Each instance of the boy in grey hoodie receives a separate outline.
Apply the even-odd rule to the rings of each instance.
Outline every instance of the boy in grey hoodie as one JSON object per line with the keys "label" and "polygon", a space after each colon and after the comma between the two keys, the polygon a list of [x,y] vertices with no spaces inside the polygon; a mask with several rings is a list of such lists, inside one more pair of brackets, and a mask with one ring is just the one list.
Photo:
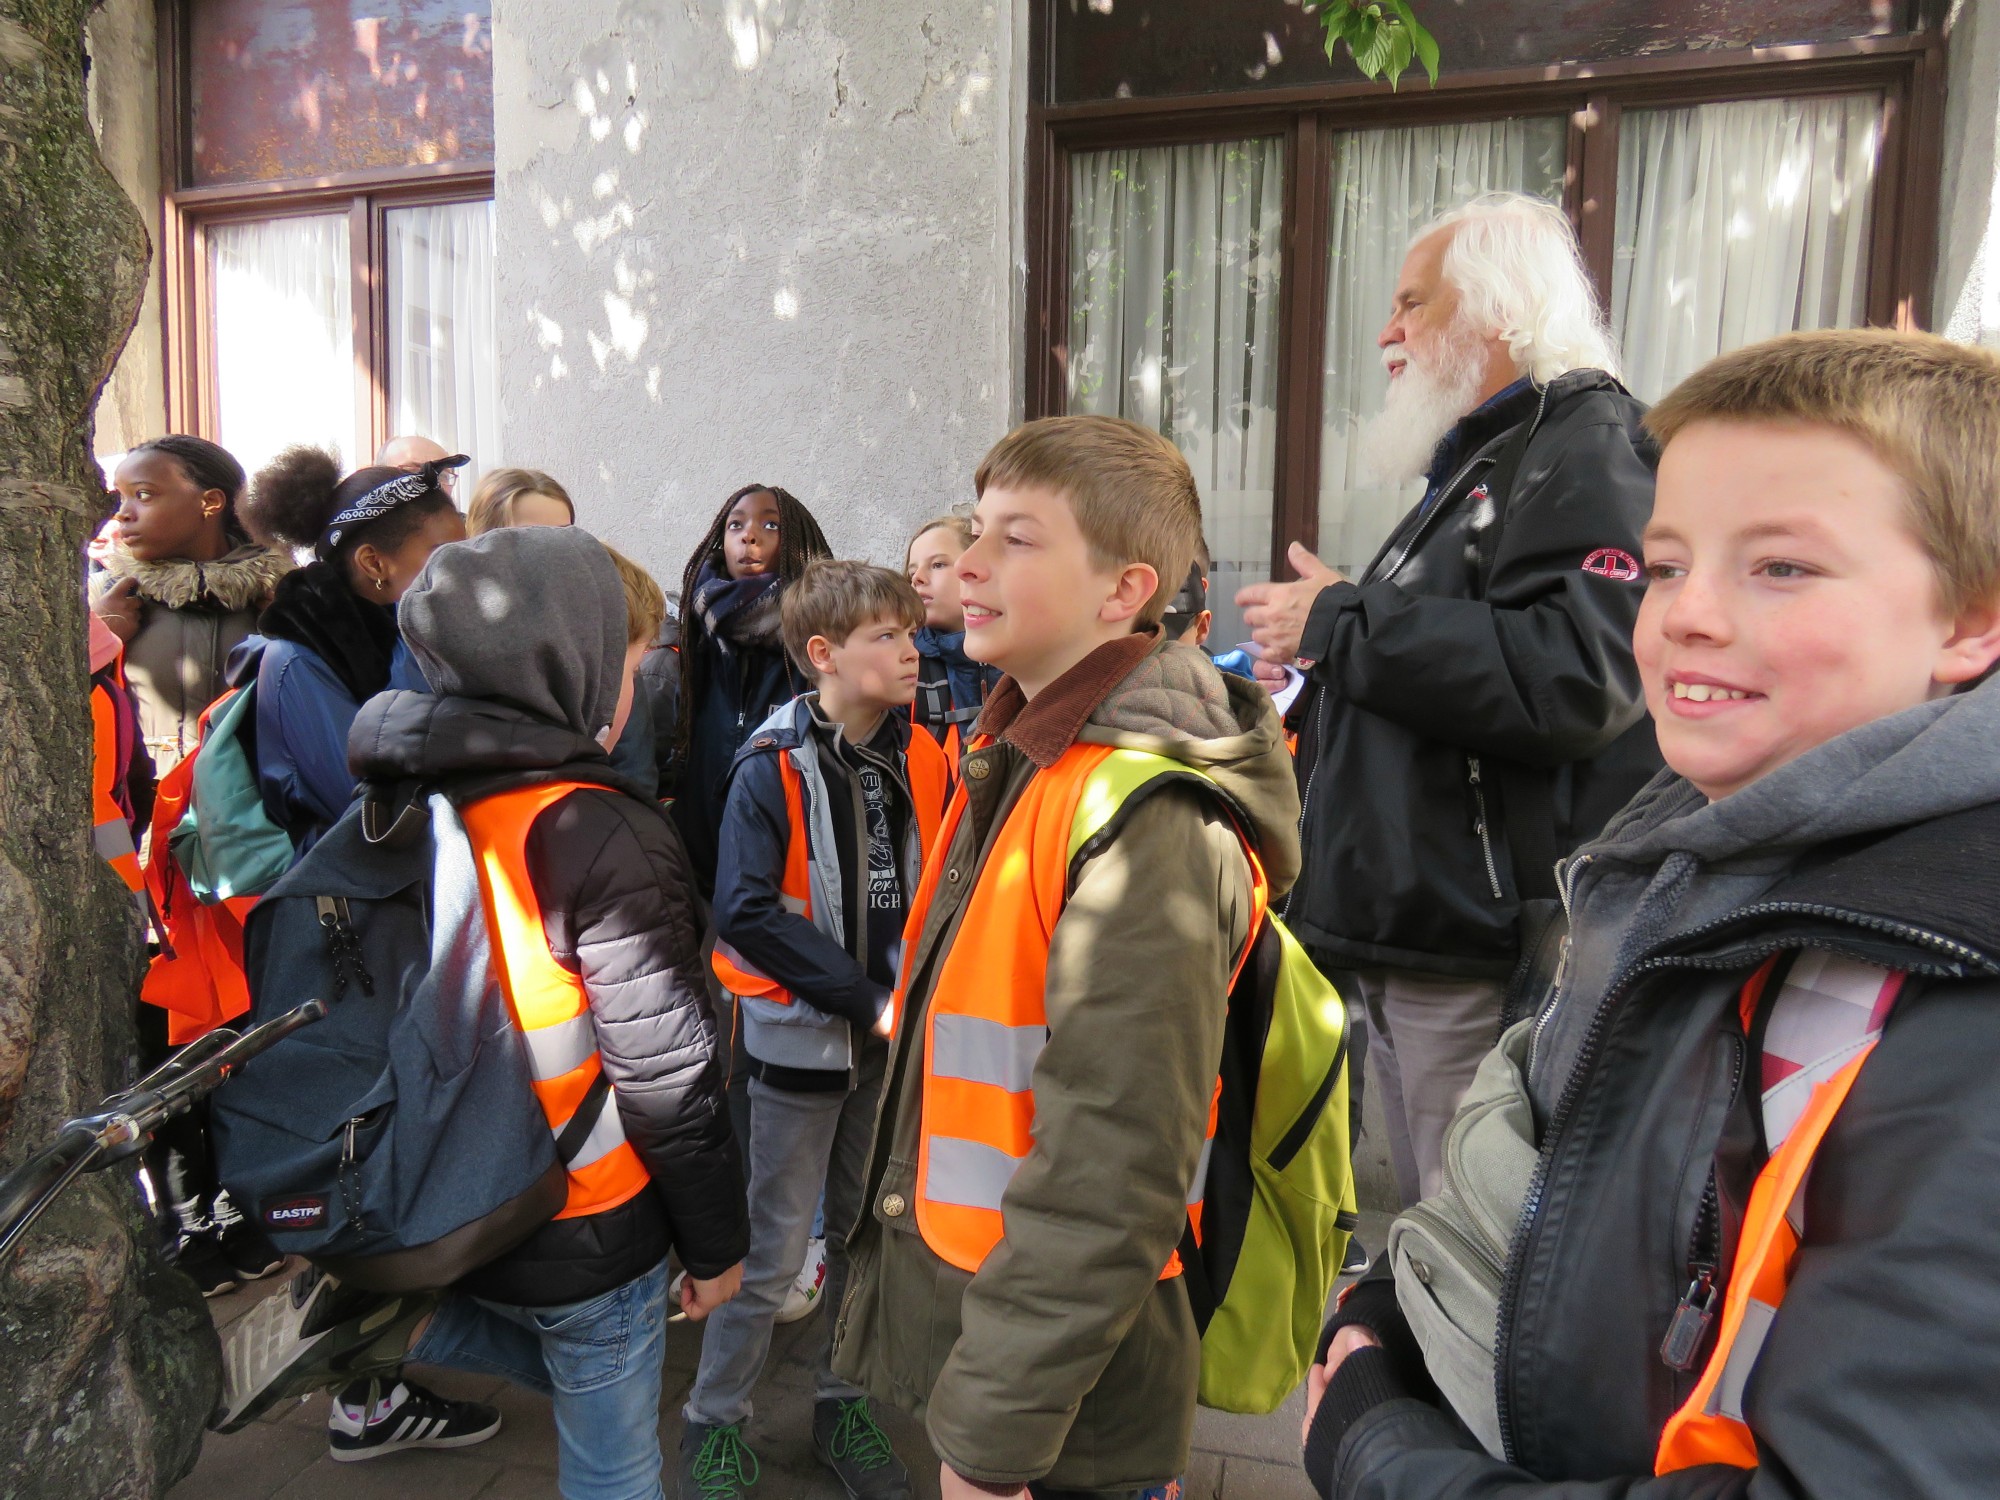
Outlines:
{"label": "boy in grey hoodie", "polygon": [[1561,872],[1572,937],[1552,995],[1501,1046],[1520,1070],[1538,1155],[1500,1275],[1492,1350],[1496,1407],[1468,1412],[1465,1382],[1417,1345],[1413,1325],[1438,1336],[1421,1274],[1366,1280],[1344,1300],[1309,1386],[1305,1465],[1322,1495],[1392,1500],[1774,1497],[1952,1497],[1989,1490],[2000,1456],[1991,1416],[2000,1392],[2000,853],[2000,683],[2000,357],[1923,335],[1848,332],[1793,335],[1723,357],[1681,385],[1647,419],[1665,445],[1634,649],[1668,769]]}

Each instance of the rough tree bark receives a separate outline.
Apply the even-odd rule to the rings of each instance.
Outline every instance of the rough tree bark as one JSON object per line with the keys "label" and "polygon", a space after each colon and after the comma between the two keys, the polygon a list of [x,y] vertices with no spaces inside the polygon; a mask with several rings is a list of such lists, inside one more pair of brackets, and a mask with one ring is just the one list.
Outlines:
{"label": "rough tree bark", "polygon": [[[130,900],[90,847],[89,727],[80,548],[105,503],[91,451],[94,403],[138,310],[149,250],[141,220],[99,159],[86,116],[82,33],[95,0],[0,0],[0,1169],[20,1162],[63,1117],[89,1109],[125,1073],[141,952]],[[123,1173],[84,1177],[0,1266],[0,1495],[70,1499],[156,1495],[191,1466],[220,1378],[214,1336],[194,1287],[160,1264]]]}

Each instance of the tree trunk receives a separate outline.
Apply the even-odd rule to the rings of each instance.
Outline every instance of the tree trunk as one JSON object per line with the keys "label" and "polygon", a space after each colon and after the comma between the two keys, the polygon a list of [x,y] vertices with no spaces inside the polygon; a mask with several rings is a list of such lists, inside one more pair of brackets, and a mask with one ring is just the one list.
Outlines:
{"label": "tree trunk", "polygon": [[[94,0],[0,0],[0,664],[0,1158],[8,1169],[44,1143],[59,1120],[88,1110],[127,1074],[141,956],[138,926],[124,888],[91,847],[89,714],[80,549],[106,502],[92,454],[93,406],[139,307],[149,248],[141,221],[99,159],[86,117],[82,33]],[[143,1224],[129,1176],[116,1170],[81,1178],[0,1265],[0,1495],[70,1499],[157,1495],[191,1466],[219,1385],[219,1361],[209,1321],[193,1285],[164,1267]]]}

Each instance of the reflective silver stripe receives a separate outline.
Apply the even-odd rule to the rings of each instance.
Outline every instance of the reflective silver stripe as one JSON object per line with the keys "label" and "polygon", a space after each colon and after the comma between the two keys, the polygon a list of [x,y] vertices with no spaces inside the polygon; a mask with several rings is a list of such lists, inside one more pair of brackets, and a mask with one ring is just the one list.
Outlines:
{"label": "reflective silver stripe", "polygon": [[1707,1413],[1740,1422],[1744,1421],[1742,1405],[1745,1388],[1763,1347],[1777,1309],[1752,1297],[1747,1303],[1742,1323],[1730,1349],[1725,1367],[1705,1409]]}
{"label": "reflective silver stripe", "polygon": [[1213,1138],[1204,1141],[1192,1185],[1187,1194],[1186,1203],[1191,1206],[1204,1200],[1206,1178],[1208,1174],[1213,1150]]}
{"label": "reflective silver stripe", "polygon": [[137,852],[128,825],[120,818],[95,825],[93,832],[93,841],[96,852],[108,862]]}
{"label": "reflective silver stripe", "polygon": [[795,915],[805,916],[807,909],[807,900],[803,897],[797,897],[781,892],[781,901],[787,911]]}
{"label": "reflective silver stripe", "polygon": [[1046,1026],[1010,1026],[982,1018],[953,1014],[936,1014],[932,1022],[930,1070],[937,1076],[997,1086],[1017,1094],[1030,1090],[1034,1065],[1047,1041]]}
{"label": "reflective silver stripe", "polygon": [[594,1026],[587,1010],[567,1020],[550,1026],[523,1031],[532,1078],[538,1082],[560,1077],[582,1065],[598,1051]]}
{"label": "reflective silver stripe", "polygon": [[[614,1089],[606,1098],[596,1122],[576,1154],[565,1165],[572,1170],[579,1170],[590,1165],[626,1142],[626,1138],[620,1118]],[[562,1128],[557,1126],[555,1133],[559,1136]]]}
{"label": "reflective silver stripe", "polygon": [[1019,1164],[1019,1160],[992,1146],[960,1138],[935,1136],[930,1140],[929,1167],[923,1195],[935,1202],[998,1211],[1005,1190]]}

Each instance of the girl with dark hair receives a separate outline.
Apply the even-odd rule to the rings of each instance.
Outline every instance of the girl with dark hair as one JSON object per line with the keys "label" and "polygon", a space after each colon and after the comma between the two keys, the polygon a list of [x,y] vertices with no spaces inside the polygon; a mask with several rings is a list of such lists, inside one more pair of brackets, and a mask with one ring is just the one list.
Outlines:
{"label": "girl with dark hair", "polygon": [[676,735],[681,770],[674,814],[704,896],[712,898],[725,780],[747,731],[809,685],[788,658],[779,636],[779,596],[786,582],[797,578],[810,560],[832,556],[819,525],[803,504],[783,488],[755,483],[730,494],[687,564],[682,584],[681,719]]}
{"label": "girl with dark hair", "polygon": [[337,459],[325,450],[299,445],[286,450],[256,475],[244,507],[245,522],[258,538],[314,555],[311,563],[287,577],[258,623],[256,738],[260,787],[268,813],[292,838],[296,858],[345,812],[356,780],[348,768],[347,733],[362,702],[391,686],[392,671],[401,664],[402,686],[424,687],[401,648],[394,607],[437,546],[466,537],[465,522],[438,478],[464,457],[423,464],[413,473],[375,465],[341,478]]}
{"label": "girl with dark hair", "polygon": [[124,644],[125,672],[138,707],[140,732],[158,775],[163,777],[196,746],[199,715],[224,691],[225,666],[232,650],[251,633],[257,616],[292,563],[285,554],[252,542],[236,511],[244,482],[243,468],[225,449],[200,438],[175,433],[140,444],[128,453],[115,470],[118,539],[103,550],[90,592],[91,610]]}

